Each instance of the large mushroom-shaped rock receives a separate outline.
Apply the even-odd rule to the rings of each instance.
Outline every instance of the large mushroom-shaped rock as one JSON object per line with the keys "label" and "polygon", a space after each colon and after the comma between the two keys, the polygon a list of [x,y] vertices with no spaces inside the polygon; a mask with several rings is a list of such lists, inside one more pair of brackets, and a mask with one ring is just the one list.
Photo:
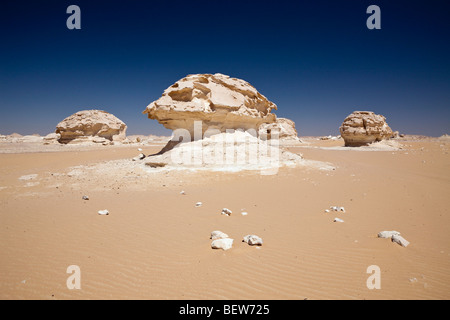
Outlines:
{"label": "large mushroom-shaped rock", "polygon": [[371,143],[384,140],[389,139],[393,136],[393,132],[386,122],[385,116],[377,115],[373,112],[369,111],[355,111],[345,119],[340,128],[340,132],[346,146],[360,146],[367,145]]}
{"label": "large mushroom-shaped rock", "polygon": [[276,116],[270,112],[278,107],[260,93],[246,81],[221,74],[197,74],[188,76],[180,80],[164,91],[162,97],[148,105],[143,112],[151,119],[156,119],[168,129],[174,130],[179,129],[185,129],[189,131],[192,140],[194,140],[194,121],[202,121],[201,137],[198,136],[201,132],[197,132],[197,138],[203,138],[204,133],[210,128],[217,132],[224,132],[228,129],[238,129],[247,130],[254,129],[256,134],[261,124],[275,122]]}
{"label": "large mushroom-shaped rock", "polygon": [[62,143],[79,142],[90,141],[94,142],[117,141],[123,141],[126,137],[126,131],[127,127],[125,123],[113,115],[107,112],[99,110],[88,110],[84,111],[80,111],[68,117],[57,125],[55,133],[60,134],[59,142]]}
{"label": "large mushroom-shaped rock", "polygon": [[292,120],[284,118],[277,118],[275,123],[264,123],[260,125],[259,130],[259,134],[260,138],[265,139],[270,139],[276,137],[281,140],[292,141],[300,141],[298,134],[295,128],[295,124]]}

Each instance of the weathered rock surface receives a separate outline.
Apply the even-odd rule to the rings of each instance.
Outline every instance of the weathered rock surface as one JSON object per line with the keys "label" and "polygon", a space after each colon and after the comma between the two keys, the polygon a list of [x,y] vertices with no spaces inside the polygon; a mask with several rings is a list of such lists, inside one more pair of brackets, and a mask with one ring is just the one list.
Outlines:
{"label": "weathered rock surface", "polygon": [[227,250],[232,248],[233,240],[234,239],[226,238],[224,239],[217,239],[213,241],[212,240],[211,247],[214,249],[218,249]]}
{"label": "weathered rock surface", "polygon": [[275,123],[264,123],[260,125],[259,130],[259,137],[262,139],[270,139],[276,137],[281,140],[286,140],[291,141],[300,142],[294,121],[284,118],[277,118]]}
{"label": "weathered rock surface", "polygon": [[225,239],[230,237],[226,234],[220,231],[214,231],[212,232],[211,233],[210,239],[214,240],[221,239]]}
{"label": "weathered rock surface", "polygon": [[346,146],[360,146],[367,145],[374,142],[389,139],[394,135],[393,131],[388,125],[384,116],[375,114],[375,113],[368,111],[355,111],[345,119],[340,128],[340,132]]}
{"label": "weathered rock surface", "polygon": [[266,170],[273,168],[278,168],[284,166],[294,166],[303,163],[303,157],[299,154],[295,154],[272,145],[268,141],[264,141],[249,134],[248,132],[237,131],[234,133],[225,133],[217,134],[201,140],[190,142],[185,142],[177,144],[170,150],[153,155],[148,156],[145,160],[147,166],[154,167],[157,163],[159,167],[164,166],[182,168],[201,168],[216,171]]}
{"label": "weathered rock surface", "polygon": [[58,133],[51,133],[43,137],[43,140],[44,144],[58,143],[58,142],[61,137],[62,136]]}
{"label": "weathered rock surface", "polygon": [[60,134],[59,143],[66,143],[91,142],[104,143],[107,139],[109,142],[116,141],[123,141],[126,137],[126,131],[127,127],[125,123],[113,115],[107,112],[99,110],[88,110],[78,112],[68,117],[57,125],[55,133]]}
{"label": "weathered rock surface", "polygon": [[406,247],[411,243],[402,237],[403,236],[397,235],[393,235],[392,234],[391,241],[396,243],[403,247]]}
{"label": "weathered rock surface", "polygon": [[206,131],[211,130],[218,132],[224,132],[228,129],[258,130],[261,124],[275,122],[276,116],[270,112],[277,109],[276,105],[261,94],[252,86],[248,82],[221,74],[195,74],[183,78],[165,90],[161,98],[151,103],[143,112],[151,119],[156,119],[168,129],[174,130],[179,129],[185,129],[189,131],[192,140],[194,140],[194,121],[202,121],[201,136],[195,139],[201,139]]}
{"label": "weathered rock surface", "polygon": [[382,231],[378,233],[378,238],[392,238],[392,236],[396,236],[400,235],[400,232],[396,231]]}
{"label": "weathered rock surface", "polygon": [[255,235],[245,235],[242,241],[247,243],[249,245],[253,246],[255,245],[260,246],[264,243],[263,242],[262,238],[259,237]]}

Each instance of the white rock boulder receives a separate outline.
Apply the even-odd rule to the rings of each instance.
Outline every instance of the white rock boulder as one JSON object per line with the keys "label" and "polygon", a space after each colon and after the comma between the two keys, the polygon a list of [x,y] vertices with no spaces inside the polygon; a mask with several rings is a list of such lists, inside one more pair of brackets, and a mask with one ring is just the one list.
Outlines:
{"label": "white rock boulder", "polygon": [[212,240],[211,246],[213,249],[217,249],[228,250],[232,248],[232,245],[234,240],[229,238],[226,238],[222,239],[217,239],[213,241]]}
{"label": "white rock boulder", "polygon": [[214,240],[221,239],[225,239],[230,237],[226,234],[220,231],[214,231],[212,232],[211,233],[210,239]]}
{"label": "white rock boulder", "polygon": [[276,105],[260,93],[246,81],[221,74],[195,74],[183,78],[165,90],[162,97],[148,105],[143,112],[151,119],[156,119],[168,129],[174,130],[179,129],[185,129],[189,131],[192,140],[194,140],[194,121],[202,121],[201,135],[198,139],[203,138],[205,131],[212,130],[219,132],[224,132],[228,129],[258,130],[261,124],[276,122],[276,115],[270,112],[277,109]]}
{"label": "white rock boulder", "polygon": [[400,235],[400,232],[394,231],[383,231],[378,233],[378,238],[391,238],[395,235],[396,236]]}
{"label": "white rock boulder", "polygon": [[246,242],[248,245],[255,246],[253,245],[260,246],[264,243],[263,242],[262,238],[259,237],[255,235],[247,235],[243,237],[243,242]]}
{"label": "white rock boulder", "polygon": [[59,143],[68,143],[91,142],[102,143],[116,141],[123,141],[126,137],[126,131],[127,127],[125,123],[113,115],[107,112],[99,110],[87,110],[83,111],[80,111],[68,117],[57,125],[55,133],[60,134]]}
{"label": "white rock boulder", "polygon": [[295,128],[295,122],[289,119],[283,118],[277,118],[275,122],[271,123],[264,123],[259,126],[259,130],[258,134],[261,139],[269,139],[276,138],[282,140],[280,141],[285,141],[300,142],[297,131]]}
{"label": "white rock boulder", "polygon": [[355,111],[345,119],[340,128],[341,135],[345,142],[345,146],[349,146],[354,147],[366,145],[379,141],[390,139],[394,134],[392,130],[388,125],[384,116],[376,114],[370,111]]}

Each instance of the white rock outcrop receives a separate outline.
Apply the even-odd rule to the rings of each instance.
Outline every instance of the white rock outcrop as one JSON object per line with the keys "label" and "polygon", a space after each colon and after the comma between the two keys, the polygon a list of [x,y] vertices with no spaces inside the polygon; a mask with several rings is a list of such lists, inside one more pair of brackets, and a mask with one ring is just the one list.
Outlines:
{"label": "white rock outcrop", "polygon": [[[164,91],[162,97],[148,105],[143,112],[151,119],[156,119],[169,130],[184,129],[190,132],[191,140],[203,138],[206,131],[224,132],[228,129],[258,130],[261,124],[276,122],[276,115],[270,112],[277,109],[276,105],[260,93],[246,81],[217,73],[218,74],[200,74],[190,75],[178,81]],[[197,132],[197,137],[194,137],[194,121],[202,121],[201,134]]]}
{"label": "white rock outcrop", "polygon": [[123,141],[126,137],[126,131],[127,127],[125,123],[113,115],[107,112],[99,110],[87,110],[83,111],[80,111],[66,118],[57,125],[55,133],[60,134],[59,143],[70,143],[89,142],[102,143],[116,141]]}
{"label": "white rock outcrop", "polygon": [[43,137],[43,141],[45,145],[46,144],[58,143],[58,142],[61,137],[62,136],[58,133],[51,133]]}
{"label": "white rock outcrop", "polygon": [[305,163],[301,154],[295,154],[271,144],[269,141],[264,141],[249,134],[248,132],[237,131],[234,133],[220,133],[204,139],[196,141],[179,143],[167,151],[154,155],[150,155],[145,159],[146,165],[153,168],[166,167],[192,169],[203,169],[215,171],[268,170],[267,171],[284,166],[293,166]]}
{"label": "white rock outcrop", "polygon": [[270,139],[276,137],[282,141],[300,142],[294,121],[284,118],[277,118],[274,123],[264,123],[260,125],[258,134],[261,139]]}
{"label": "white rock outcrop", "polygon": [[379,141],[390,139],[394,134],[392,130],[388,125],[384,116],[376,114],[370,111],[355,111],[345,119],[340,128],[341,135],[345,142],[345,146],[349,146],[353,147],[367,145]]}

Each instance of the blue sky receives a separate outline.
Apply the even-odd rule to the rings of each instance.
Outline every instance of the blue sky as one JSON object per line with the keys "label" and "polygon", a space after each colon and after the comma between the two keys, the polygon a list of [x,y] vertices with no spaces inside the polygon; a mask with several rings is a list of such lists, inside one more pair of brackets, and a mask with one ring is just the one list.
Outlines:
{"label": "blue sky", "polygon": [[[404,133],[437,136],[450,132],[450,2],[441,0],[419,1],[340,0],[336,1],[251,1],[111,1],[55,1],[7,1],[0,3],[0,133],[45,134],[54,131],[57,123],[79,110],[102,109],[112,113],[128,124],[128,134],[171,134],[156,121],[148,119],[141,113],[149,103],[159,98],[165,89],[185,75],[197,73],[222,73],[248,81],[270,100],[278,104],[277,116],[294,119],[300,136],[338,134],[339,127],[346,116],[355,110],[369,110],[384,115],[392,128]],[[366,8],[373,3],[381,8],[381,30],[368,30]],[[68,30],[66,9],[73,3],[81,8],[81,30]]]}

